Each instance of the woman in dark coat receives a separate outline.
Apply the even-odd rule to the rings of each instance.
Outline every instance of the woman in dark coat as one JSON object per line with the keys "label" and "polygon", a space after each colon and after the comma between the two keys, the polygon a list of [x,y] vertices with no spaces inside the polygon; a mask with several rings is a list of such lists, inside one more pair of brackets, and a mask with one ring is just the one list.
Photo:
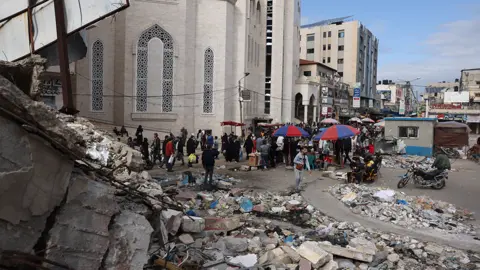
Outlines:
{"label": "woman in dark coat", "polygon": [[226,160],[227,162],[231,162],[234,158],[235,149],[235,145],[232,137],[229,137],[227,141],[226,148]]}
{"label": "woman in dark coat", "polygon": [[227,150],[228,138],[226,133],[224,133],[224,134],[221,138],[222,147],[221,151],[223,152]]}
{"label": "woman in dark coat", "polygon": [[271,138],[271,144],[269,156],[270,164],[271,169],[276,167],[276,158],[277,150],[276,152],[277,147],[278,147],[276,142],[276,138]]}
{"label": "woman in dark coat", "polygon": [[234,141],[234,148],[233,159],[237,162],[239,162],[240,156],[241,145],[240,141],[237,136],[235,136]]}
{"label": "woman in dark coat", "polygon": [[247,156],[247,160],[249,155],[251,152],[252,154],[253,146],[253,141],[251,137],[251,135],[248,135],[244,145],[246,152]]}

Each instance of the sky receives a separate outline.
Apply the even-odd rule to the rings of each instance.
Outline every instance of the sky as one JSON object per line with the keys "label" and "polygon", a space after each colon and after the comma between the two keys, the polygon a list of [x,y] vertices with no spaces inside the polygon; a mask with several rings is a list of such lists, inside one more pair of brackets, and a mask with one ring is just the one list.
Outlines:
{"label": "sky", "polygon": [[405,0],[401,1],[383,0],[346,0],[334,1],[312,0],[302,0],[302,25],[326,19],[352,15],[354,20],[360,20],[379,40],[378,71],[378,80],[389,79],[394,81],[419,79],[411,84],[417,85],[416,90],[422,91],[424,85],[441,81],[453,81],[459,77],[461,69],[480,68],[480,0]]}

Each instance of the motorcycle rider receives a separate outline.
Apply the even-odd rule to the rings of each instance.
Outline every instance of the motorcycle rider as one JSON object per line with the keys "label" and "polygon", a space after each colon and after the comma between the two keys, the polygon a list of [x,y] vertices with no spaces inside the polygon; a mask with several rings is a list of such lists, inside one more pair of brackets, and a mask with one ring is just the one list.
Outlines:
{"label": "motorcycle rider", "polygon": [[438,149],[437,152],[436,158],[432,166],[432,168],[433,168],[437,169],[429,173],[434,174],[435,171],[435,175],[439,174],[444,171],[446,170],[450,170],[451,169],[451,165],[449,159],[445,153],[440,149]]}

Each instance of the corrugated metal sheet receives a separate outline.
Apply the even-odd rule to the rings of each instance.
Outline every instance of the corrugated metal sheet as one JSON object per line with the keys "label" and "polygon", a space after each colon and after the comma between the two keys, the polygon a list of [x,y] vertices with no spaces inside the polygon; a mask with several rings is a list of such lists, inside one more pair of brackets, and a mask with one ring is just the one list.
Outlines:
{"label": "corrugated metal sheet", "polygon": [[[129,6],[129,0],[65,0],[66,22],[67,33],[71,34],[103,18]],[[29,40],[27,11],[24,12],[1,23],[0,24],[0,60],[14,61],[30,54],[30,44]],[[57,37],[56,32],[56,24],[53,0],[49,0],[33,8],[32,15],[34,50],[36,51],[56,41]],[[27,8],[28,0],[0,0],[0,20],[12,15]]]}

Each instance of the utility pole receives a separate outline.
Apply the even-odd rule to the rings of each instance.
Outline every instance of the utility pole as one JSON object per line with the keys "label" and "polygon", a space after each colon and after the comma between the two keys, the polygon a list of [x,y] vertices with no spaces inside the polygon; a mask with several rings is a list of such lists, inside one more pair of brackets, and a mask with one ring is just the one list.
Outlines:
{"label": "utility pole", "polygon": [[75,105],[73,101],[73,95],[72,91],[68,56],[67,37],[65,17],[65,13],[64,0],[54,0],[54,7],[56,23],[57,41],[59,62],[61,77],[62,86],[63,106],[60,110],[63,113],[73,115],[79,112],[75,109]]}
{"label": "utility pole", "polygon": [[[249,72],[245,72],[243,77],[238,81],[238,92],[239,98],[238,96],[239,105],[240,123],[243,123],[243,105],[242,90],[241,81],[251,74]],[[241,126],[241,134],[243,137],[243,129]]]}

